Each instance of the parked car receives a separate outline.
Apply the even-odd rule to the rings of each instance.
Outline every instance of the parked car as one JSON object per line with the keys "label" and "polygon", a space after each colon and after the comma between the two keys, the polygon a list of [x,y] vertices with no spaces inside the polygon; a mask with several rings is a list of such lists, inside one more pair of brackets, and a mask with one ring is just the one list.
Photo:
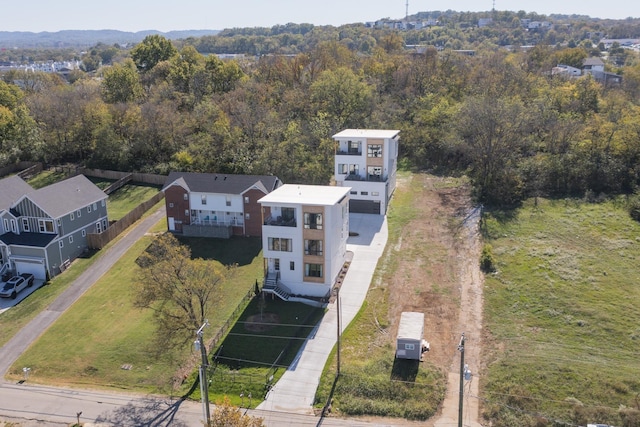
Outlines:
{"label": "parked car", "polygon": [[15,299],[18,293],[28,286],[29,286],[27,281],[24,277],[18,276],[14,276],[5,283],[2,289],[0,289],[0,297],[9,298]]}
{"label": "parked car", "polygon": [[27,287],[31,287],[34,283],[34,279],[35,279],[34,275],[30,273],[23,273],[19,275],[24,278],[27,283]]}

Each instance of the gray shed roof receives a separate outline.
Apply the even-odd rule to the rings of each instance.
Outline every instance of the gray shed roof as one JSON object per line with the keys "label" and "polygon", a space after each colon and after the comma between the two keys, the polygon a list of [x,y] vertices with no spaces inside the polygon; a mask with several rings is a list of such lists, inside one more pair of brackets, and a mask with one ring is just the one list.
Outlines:
{"label": "gray shed roof", "polygon": [[424,325],[424,313],[416,312],[402,312],[398,332],[398,339],[407,339],[422,340]]}
{"label": "gray shed roof", "polygon": [[279,186],[280,182],[276,176],[261,175],[218,174],[210,173],[171,172],[165,181],[163,191],[168,187],[174,184],[181,185],[191,192],[226,194],[241,194],[254,186],[256,186],[267,194]]}
{"label": "gray shed roof", "polygon": [[13,203],[26,194],[27,194],[35,190],[21,178],[16,175],[0,179],[0,210],[9,210]]}
{"label": "gray shed roof", "polygon": [[28,198],[46,212],[53,218],[58,218],[79,209],[107,198],[108,196],[98,187],[82,174],[76,176],[40,189],[28,194]]}

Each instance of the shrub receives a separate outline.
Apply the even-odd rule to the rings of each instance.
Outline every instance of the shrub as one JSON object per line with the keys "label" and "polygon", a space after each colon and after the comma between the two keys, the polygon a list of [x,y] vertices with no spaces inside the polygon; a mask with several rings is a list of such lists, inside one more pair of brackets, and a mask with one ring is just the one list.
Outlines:
{"label": "shrub", "polygon": [[637,194],[635,194],[629,198],[627,207],[630,217],[636,221],[640,221],[640,195],[636,193]]}
{"label": "shrub", "polygon": [[491,244],[485,244],[483,247],[480,260],[480,267],[484,273],[489,273],[495,271],[495,261]]}

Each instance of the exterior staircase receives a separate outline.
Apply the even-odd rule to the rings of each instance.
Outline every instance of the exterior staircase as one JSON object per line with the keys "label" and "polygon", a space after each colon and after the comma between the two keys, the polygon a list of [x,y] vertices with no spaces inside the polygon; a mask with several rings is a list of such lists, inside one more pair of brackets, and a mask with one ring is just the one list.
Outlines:
{"label": "exterior staircase", "polygon": [[264,279],[263,288],[264,293],[265,292],[274,294],[284,301],[288,301],[291,296],[291,290],[286,286],[280,282],[280,272],[268,272]]}

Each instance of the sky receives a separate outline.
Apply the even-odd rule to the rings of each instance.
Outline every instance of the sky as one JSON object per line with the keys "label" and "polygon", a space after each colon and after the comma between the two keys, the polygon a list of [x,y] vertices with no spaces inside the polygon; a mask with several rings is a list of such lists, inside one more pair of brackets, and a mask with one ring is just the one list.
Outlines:
{"label": "sky", "polygon": [[552,13],[588,15],[592,17],[619,19],[630,17],[640,17],[640,4],[637,0],[608,2],[600,0],[431,0],[199,0],[66,0],[62,1],[44,0],[33,0],[26,2],[5,0],[0,10],[0,31],[28,31],[33,32],[69,30],[88,30],[111,29],[126,31],[157,30],[161,31],[203,29],[218,30],[236,27],[270,27],[274,25],[290,23],[306,23],[337,26],[350,23],[375,21],[381,18],[403,19],[405,15],[407,2],[410,15],[422,11],[446,10],[463,11],[489,11],[495,5],[496,10],[525,11],[548,15]]}

